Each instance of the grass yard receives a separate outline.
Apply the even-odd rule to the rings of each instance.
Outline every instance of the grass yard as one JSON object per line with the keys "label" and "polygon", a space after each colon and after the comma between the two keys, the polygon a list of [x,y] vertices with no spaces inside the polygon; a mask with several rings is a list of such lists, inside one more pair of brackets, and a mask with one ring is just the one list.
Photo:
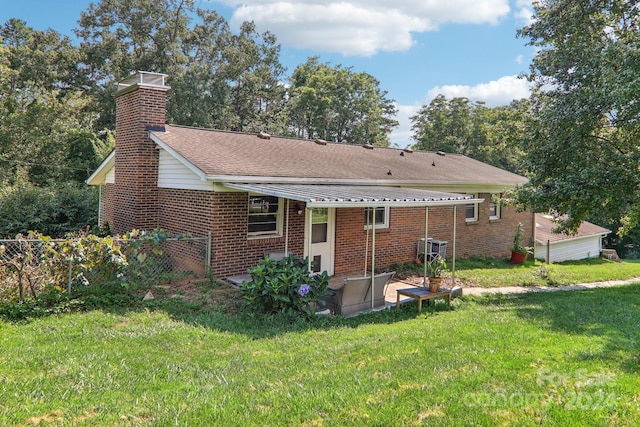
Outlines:
{"label": "grass yard", "polygon": [[466,283],[472,283],[484,288],[510,286],[534,286],[549,285],[553,286],[627,279],[640,277],[640,260],[626,260],[620,263],[600,258],[596,258],[552,264],[545,264],[538,261],[528,260],[522,265],[513,265],[506,259],[482,258],[483,259],[460,260],[456,262],[456,276]]}
{"label": "grass yard", "polygon": [[149,302],[147,307],[134,310],[102,310],[46,316],[19,323],[0,321],[0,426],[249,426],[256,425],[331,426],[451,426],[470,425],[569,426],[636,425],[640,415],[640,284],[575,292],[547,293],[456,299],[450,310],[440,301],[417,315],[414,302],[398,310],[378,312],[352,318],[319,318],[310,323],[282,318],[194,310],[177,299]]}

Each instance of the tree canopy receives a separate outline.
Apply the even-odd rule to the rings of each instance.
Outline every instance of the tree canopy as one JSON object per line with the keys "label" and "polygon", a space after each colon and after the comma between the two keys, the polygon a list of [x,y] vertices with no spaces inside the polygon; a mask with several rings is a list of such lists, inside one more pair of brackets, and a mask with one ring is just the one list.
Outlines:
{"label": "tree canopy", "polygon": [[525,136],[525,126],[527,121],[529,104],[528,100],[513,101],[510,105],[491,108],[480,102],[472,102],[468,99],[460,97],[448,99],[443,95],[439,95],[427,105],[423,105],[415,116],[411,117],[414,142],[413,148],[417,150],[438,151],[461,154],[516,173],[523,173],[522,164],[522,141]]}
{"label": "tree canopy", "polygon": [[364,72],[358,73],[353,71],[351,67],[333,66],[326,63],[320,63],[317,57],[312,57],[293,71],[289,93],[289,115],[291,128],[297,137],[318,138],[331,141],[384,146],[389,146],[389,132],[399,124],[393,117],[397,112],[393,100],[387,99],[387,92],[380,89],[378,81],[372,76]]}
{"label": "tree canopy", "polygon": [[526,167],[532,179],[517,193],[517,201],[537,212],[550,211],[562,217],[562,227],[574,231],[582,221],[595,214],[609,218],[621,225],[622,234],[639,224],[640,216],[640,152],[638,141],[640,134],[640,104],[637,97],[640,92],[640,33],[637,3],[612,0],[545,0],[535,4],[536,19],[518,32],[538,51],[528,76],[534,85],[532,114],[534,120],[526,146]]}

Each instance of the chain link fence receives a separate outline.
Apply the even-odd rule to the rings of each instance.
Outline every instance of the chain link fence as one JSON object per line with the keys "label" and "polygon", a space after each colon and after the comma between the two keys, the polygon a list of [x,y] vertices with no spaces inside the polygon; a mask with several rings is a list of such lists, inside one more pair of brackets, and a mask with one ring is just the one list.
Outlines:
{"label": "chain link fence", "polygon": [[45,236],[34,238],[20,238],[8,240],[0,240],[0,300],[34,298],[49,286],[70,291],[76,286],[95,286],[108,283],[119,282],[124,285],[140,287],[157,284],[166,284],[191,278],[200,278],[208,276],[211,253],[211,237],[158,238],[155,234],[143,238],[131,238],[125,239],[106,237],[86,236],[68,239],[51,239]]}

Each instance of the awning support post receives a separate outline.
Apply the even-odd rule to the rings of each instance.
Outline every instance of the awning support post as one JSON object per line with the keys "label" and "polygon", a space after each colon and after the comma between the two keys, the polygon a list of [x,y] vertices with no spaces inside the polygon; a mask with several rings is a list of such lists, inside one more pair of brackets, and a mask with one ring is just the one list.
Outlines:
{"label": "awning support post", "polygon": [[285,245],[284,250],[285,256],[288,256],[288,245],[289,225],[290,205],[290,199],[286,199],[287,201],[286,206],[285,227]]}
{"label": "awning support post", "polygon": [[427,286],[427,266],[428,258],[427,260],[428,242],[428,231],[429,213],[429,209],[428,205],[425,209],[425,235],[424,239],[425,239],[424,243],[423,272],[423,286]]}
{"label": "awning support post", "polygon": [[455,285],[455,279],[456,257],[456,249],[457,227],[457,205],[453,205],[453,235],[452,258],[452,289]]}
{"label": "awning support post", "polygon": [[375,275],[375,262],[376,240],[375,214],[375,207],[369,209],[373,212],[373,220],[371,221],[372,233],[372,247],[371,278],[371,306],[373,310],[375,301],[375,291],[374,287],[375,281],[374,279]]}

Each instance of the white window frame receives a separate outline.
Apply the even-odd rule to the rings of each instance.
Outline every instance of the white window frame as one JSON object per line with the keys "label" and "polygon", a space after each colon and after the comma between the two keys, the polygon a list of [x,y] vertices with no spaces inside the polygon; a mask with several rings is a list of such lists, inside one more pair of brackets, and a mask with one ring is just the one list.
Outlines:
{"label": "white window frame", "polygon": [[[491,198],[489,202],[489,219],[492,220],[497,220],[501,219],[501,206],[499,202],[493,200],[495,199],[499,199],[501,196],[501,194],[491,194]],[[492,210],[494,210],[495,208],[495,212],[492,216]]]}
{"label": "white window frame", "polygon": [[[379,210],[384,209],[384,218],[383,222],[375,222],[375,229],[385,229],[389,228],[389,215],[390,209],[387,205],[386,207],[379,207],[371,208],[369,207],[365,208],[364,213],[365,222],[364,229],[370,229],[373,227],[367,224],[368,220],[367,220],[369,213],[369,209],[374,209]],[[374,222],[375,220],[375,213],[374,215]]]}
{"label": "white window frame", "polygon": [[[278,197],[259,194],[249,193],[247,200],[247,235],[249,239],[253,239],[275,237],[282,237],[283,221],[283,205],[284,207],[283,199]],[[248,219],[253,215],[257,216],[260,215],[276,215],[276,229],[272,231],[255,231],[253,232],[249,231],[250,224]],[[270,213],[257,213],[252,214],[250,210],[251,198],[261,198],[259,197],[270,198],[276,198],[278,201],[278,208],[276,212]]]}
{"label": "white window frame", "polygon": [[[478,218],[479,204],[477,203],[469,203],[465,205],[465,220],[467,223],[478,222]],[[473,205],[473,217],[468,217],[467,214],[467,208],[472,205]],[[469,196],[471,196],[475,199],[477,199],[477,194],[472,194]]]}

